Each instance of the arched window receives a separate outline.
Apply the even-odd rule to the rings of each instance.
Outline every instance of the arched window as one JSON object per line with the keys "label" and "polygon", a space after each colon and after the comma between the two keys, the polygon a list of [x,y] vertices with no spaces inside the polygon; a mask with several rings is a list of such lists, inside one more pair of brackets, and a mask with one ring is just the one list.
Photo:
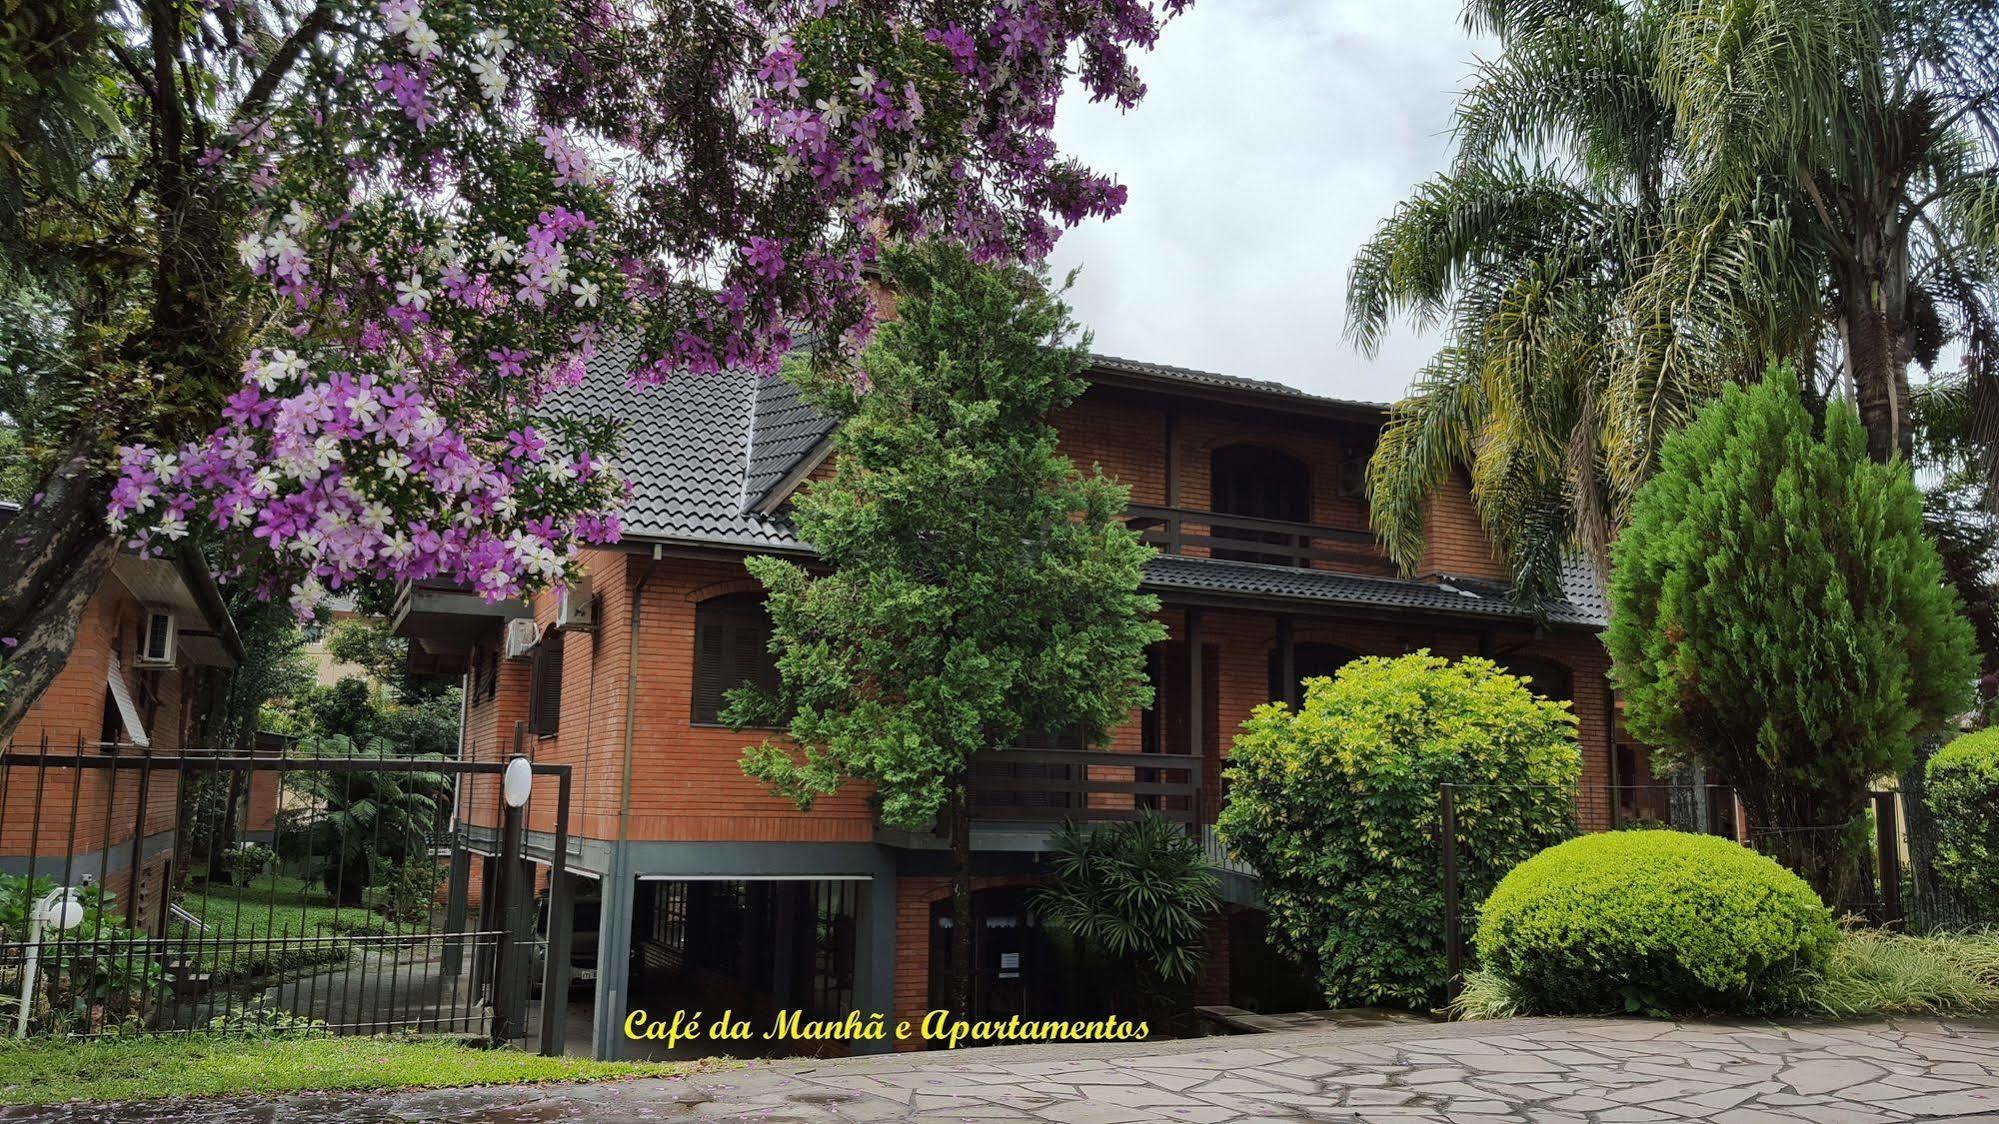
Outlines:
{"label": "arched window", "polygon": [[[1280,451],[1259,445],[1241,444],[1216,449],[1211,456],[1211,510],[1217,513],[1302,524],[1310,519],[1310,469],[1304,462]],[[1212,531],[1214,539],[1253,543],[1307,544],[1307,540],[1297,534],[1257,527],[1231,526],[1218,522]],[[1212,551],[1214,558],[1284,565],[1302,565],[1307,563],[1294,554],[1283,554],[1218,546]]]}
{"label": "arched window", "polygon": [[692,721],[697,724],[718,724],[727,692],[745,683],[773,691],[779,683],[774,657],[769,650],[771,626],[761,593],[745,592],[711,598],[696,604]]}
{"label": "arched window", "polygon": [[1293,686],[1295,694],[1287,695],[1284,689],[1282,653],[1273,648],[1268,659],[1268,675],[1269,699],[1274,701],[1292,698],[1302,701],[1304,693],[1303,684],[1308,679],[1331,676],[1347,663],[1356,658],[1358,654],[1341,646],[1326,643],[1308,642],[1293,645]]}
{"label": "arched window", "polygon": [[1569,671],[1560,665],[1547,660],[1528,657],[1496,659],[1500,667],[1508,673],[1528,681],[1529,689],[1535,694],[1555,701],[1573,701],[1572,677]]}

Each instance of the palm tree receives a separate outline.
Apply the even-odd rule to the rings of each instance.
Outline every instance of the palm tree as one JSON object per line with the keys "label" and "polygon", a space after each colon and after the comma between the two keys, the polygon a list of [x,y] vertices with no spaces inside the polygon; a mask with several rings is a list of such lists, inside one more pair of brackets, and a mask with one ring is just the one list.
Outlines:
{"label": "palm tree", "polygon": [[[1466,24],[1500,39],[1500,53],[1480,66],[1458,109],[1455,164],[1401,205],[1355,259],[1349,291],[1348,335],[1371,352],[1398,315],[1446,330],[1446,343],[1393,415],[1369,471],[1376,523],[1396,560],[1412,570],[1422,557],[1426,506],[1452,472],[1467,469],[1480,517],[1532,596],[1553,590],[1563,552],[1580,543],[1602,556],[1636,487],[1650,474],[1660,440],[1728,382],[1752,379],[1774,358],[1799,359],[1827,393],[1842,372],[1860,400],[1877,458],[1908,451],[1908,360],[1934,361],[1946,340],[1963,341],[1976,379],[1989,380],[1997,215],[1987,113],[1993,62],[1963,44],[1992,43],[1993,3],[1862,0],[1471,0]],[[1883,365],[1869,349],[1880,331],[1901,342]],[[1780,92],[1786,84],[1825,110],[1815,116]],[[1874,253],[1886,233],[1903,238],[1901,255]],[[1999,407],[1984,412],[1986,438],[1999,437]],[[1899,217],[1887,227],[1866,217],[1884,208]]]}

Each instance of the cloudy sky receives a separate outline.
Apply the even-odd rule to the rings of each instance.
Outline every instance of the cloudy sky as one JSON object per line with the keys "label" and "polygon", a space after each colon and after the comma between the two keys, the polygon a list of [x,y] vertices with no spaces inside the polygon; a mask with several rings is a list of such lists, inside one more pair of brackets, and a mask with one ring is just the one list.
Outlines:
{"label": "cloudy sky", "polygon": [[1343,340],[1345,274],[1356,250],[1411,187],[1443,166],[1450,108],[1471,67],[1475,44],[1459,26],[1460,0],[1199,0],[1187,14],[1167,27],[1158,50],[1142,61],[1150,94],[1130,115],[1077,99],[1065,104],[1057,133],[1062,146],[1129,185],[1131,200],[1122,216],[1069,231],[1054,257],[1058,270],[1082,267],[1072,302],[1100,352],[1267,379],[1338,397],[1388,401],[1398,397],[1430,352],[1432,342],[1399,328],[1372,361]]}

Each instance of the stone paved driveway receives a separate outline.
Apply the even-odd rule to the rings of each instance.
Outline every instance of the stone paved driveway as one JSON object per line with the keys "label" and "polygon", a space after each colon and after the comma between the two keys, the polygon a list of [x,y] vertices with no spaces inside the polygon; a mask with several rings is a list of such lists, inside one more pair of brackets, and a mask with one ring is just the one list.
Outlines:
{"label": "stone paved driveway", "polygon": [[1909,1019],[1856,1025],[1681,1024],[1615,1020],[1520,1020],[1509,1022],[1329,1030],[1117,1046],[1038,1046],[774,1065],[689,1078],[564,1088],[471,1090],[389,1095],[303,1097],[253,1104],[105,1107],[24,1115],[0,1109],[0,1119],[91,1123],[194,1119],[222,1124],[341,1124],[351,1121],[603,1122],[745,1120],[776,1122],[1009,1120],[1072,1124],[1393,1120],[1470,1122],[1795,1121],[1841,1124],[1934,1119],[1999,1121],[1999,1024]]}

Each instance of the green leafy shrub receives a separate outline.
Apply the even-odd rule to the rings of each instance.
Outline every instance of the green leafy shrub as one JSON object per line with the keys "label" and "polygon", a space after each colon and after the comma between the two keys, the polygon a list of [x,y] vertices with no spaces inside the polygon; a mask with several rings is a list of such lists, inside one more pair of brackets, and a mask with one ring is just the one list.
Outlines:
{"label": "green leafy shrub", "polygon": [[1924,776],[1930,808],[1935,817],[1938,831],[1937,869],[1977,909],[1987,916],[1999,916],[1999,727],[1960,736],[1938,751],[1928,762]]}
{"label": "green leafy shrub", "polygon": [[[115,895],[94,884],[81,886],[76,898],[82,907],[82,922],[67,931],[42,931],[42,960],[34,994],[29,998],[31,1033],[64,1033],[71,1030],[110,1031],[133,1026],[150,998],[164,983],[164,974],[144,932],[118,924],[124,915]],[[18,948],[33,932],[30,920],[34,904],[57,886],[54,879],[0,874],[0,944],[15,944],[14,954],[0,968],[0,993],[10,997],[8,1016],[17,1018],[24,971]]]}
{"label": "green leafy shrub", "polygon": [[231,1011],[210,1020],[208,1030],[215,1036],[258,1038],[288,1037],[293,1038],[315,1038],[331,1036],[329,1024],[320,1019],[298,1014],[290,1010],[260,1005]]}
{"label": "green leafy shrub", "polygon": [[1505,979],[1517,1010],[1527,1013],[1576,1014],[1609,1012],[1763,1014],[1801,1007],[1816,977],[1822,973],[1838,934],[1830,912],[1807,883],[1774,861],[1726,839],[1672,831],[1601,833],[1561,843],[1521,864],[1503,879],[1482,908],[1475,946],[1483,968]]}
{"label": "green leafy shrub", "polygon": [[1227,769],[1228,797],[1218,825],[1230,849],[1260,873],[1273,944],[1315,970],[1327,1001],[1335,1006],[1389,1004],[1425,1007],[1441,1001],[1445,972],[1438,835],[1440,782],[1457,784],[1461,894],[1468,907],[1483,899],[1504,872],[1571,831],[1580,756],[1568,705],[1536,697],[1521,680],[1478,657],[1451,662],[1424,652],[1397,658],[1370,657],[1349,662],[1332,679],[1310,679],[1299,711],[1275,703],[1257,709],[1236,738]]}

